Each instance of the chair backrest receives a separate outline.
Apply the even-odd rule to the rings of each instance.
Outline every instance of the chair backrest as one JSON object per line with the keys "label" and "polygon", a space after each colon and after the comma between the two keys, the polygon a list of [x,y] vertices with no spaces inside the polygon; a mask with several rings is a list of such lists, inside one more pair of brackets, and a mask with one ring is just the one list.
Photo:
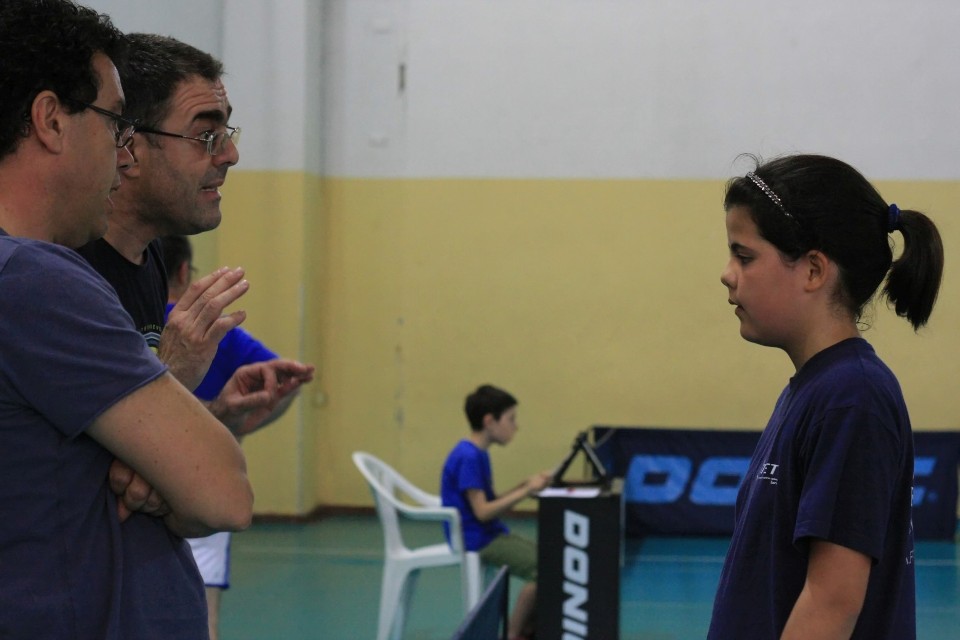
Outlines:
{"label": "chair backrest", "polygon": [[[422,490],[411,483],[388,464],[369,453],[359,451],[353,453],[353,461],[369,485],[374,498],[376,507],[384,532],[385,547],[388,554],[394,551],[407,548],[403,541],[398,515],[403,515],[416,519],[447,520],[451,528],[450,544],[454,553],[462,554],[462,536],[460,530],[459,515],[455,509],[442,507],[440,497]],[[413,504],[402,501],[400,496],[406,496]]]}

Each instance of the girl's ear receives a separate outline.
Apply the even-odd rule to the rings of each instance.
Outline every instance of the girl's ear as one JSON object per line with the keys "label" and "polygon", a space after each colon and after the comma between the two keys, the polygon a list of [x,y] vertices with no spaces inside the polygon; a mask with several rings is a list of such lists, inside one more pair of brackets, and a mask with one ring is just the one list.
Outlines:
{"label": "girl's ear", "polygon": [[805,278],[804,287],[806,291],[812,292],[828,285],[833,279],[837,271],[837,266],[827,255],[820,251],[816,250],[811,250],[805,255],[806,263],[804,272]]}

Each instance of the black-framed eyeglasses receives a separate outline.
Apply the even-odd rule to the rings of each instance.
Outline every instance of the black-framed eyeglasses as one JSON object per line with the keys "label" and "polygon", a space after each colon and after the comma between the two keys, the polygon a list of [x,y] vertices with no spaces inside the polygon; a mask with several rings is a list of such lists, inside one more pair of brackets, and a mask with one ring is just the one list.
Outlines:
{"label": "black-framed eyeglasses", "polygon": [[226,145],[228,139],[236,146],[239,142],[241,131],[241,127],[224,126],[224,130],[220,131],[207,131],[195,137],[165,131],[149,127],[137,125],[137,132],[142,133],[166,136],[201,142],[206,145],[206,150],[209,155],[214,156],[221,154],[224,150]]}
{"label": "black-framed eyeglasses", "polygon": [[86,102],[66,97],[65,101],[72,103],[83,108],[88,109],[107,117],[113,120],[117,129],[114,131],[116,147],[121,148],[126,147],[132,139],[134,133],[138,127],[138,121],[128,119],[119,114],[110,111]]}

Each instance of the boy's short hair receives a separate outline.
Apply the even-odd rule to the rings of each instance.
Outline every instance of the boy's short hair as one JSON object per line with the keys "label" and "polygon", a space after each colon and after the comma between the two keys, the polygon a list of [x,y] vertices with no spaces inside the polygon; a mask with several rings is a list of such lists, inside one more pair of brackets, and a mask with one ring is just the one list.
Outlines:
{"label": "boy's short hair", "polygon": [[172,235],[161,238],[160,245],[164,263],[165,270],[167,274],[168,280],[172,280],[177,271],[183,263],[192,263],[192,248],[190,242],[186,236],[180,235]]}
{"label": "boy's short hair", "polygon": [[519,403],[510,393],[488,384],[479,387],[466,398],[464,409],[472,430],[480,432],[483,428],[483,418],[489,413],[498,421],[503,413]]}

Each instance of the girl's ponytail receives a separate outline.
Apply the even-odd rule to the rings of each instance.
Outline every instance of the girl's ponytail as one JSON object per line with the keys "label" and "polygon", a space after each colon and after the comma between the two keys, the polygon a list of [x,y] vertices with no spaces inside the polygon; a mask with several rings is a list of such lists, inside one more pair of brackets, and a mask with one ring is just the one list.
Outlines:
{"label": "girl's ponytail", "polygon": [[927,322],[937,298],[943,270],[943,247],[940,235],[932,220],[920,212],[909,210],[898,211],[895,205],[891,205],[891,226],[900,231],[904,239],[904,246],[901,256],[893,262],[882,292],[894,307],[898,316],[905,317],[917,330]]}

